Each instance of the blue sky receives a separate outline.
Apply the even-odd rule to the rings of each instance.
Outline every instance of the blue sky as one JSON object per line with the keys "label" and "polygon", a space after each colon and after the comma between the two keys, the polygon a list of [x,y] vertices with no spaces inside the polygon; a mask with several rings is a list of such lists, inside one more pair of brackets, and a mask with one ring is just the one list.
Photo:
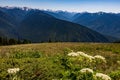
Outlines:
{"label": "blue sky", "polygon": [[0,0],[0,6],[10,6],[25,7],[35,8],[44,9],[59,10],[64,10],[72,12],[82,12],[86,11],[91,12],[97,12],[101,11],[108,12],[113,12],[117,13],[120,12],[120,0]]}

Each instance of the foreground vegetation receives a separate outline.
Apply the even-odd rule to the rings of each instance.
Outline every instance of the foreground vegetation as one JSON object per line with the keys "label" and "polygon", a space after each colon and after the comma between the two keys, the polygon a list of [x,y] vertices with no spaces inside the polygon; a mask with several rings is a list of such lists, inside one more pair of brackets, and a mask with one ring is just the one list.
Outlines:
{"label": "foreground vegetation", "polygon": [[[120,80],[120,44],[110,43],[111,44],[103,43],[42,43],[40,44],[33,44],[19,45],[5,46],[1,46],[0,49],[0,80],[10,80],[14,79],[19,80],[56,80],[56,79],[60,80],[60,79],[64,80],[68,79],[73,80],[110,80],[108,79],[97,78],[96,75],[99,73],[101,73],[108,76],[113,80]],[[99,58],[97,59],[94,57],[98,55],[102,57],[102,59]],[[88,57],[81,55],[81,53],[88,56]],[[69,54],[73,54],[77,55],[77,56],[71,55]],[[9,71],[11,70],[14,70],[14,72]],[[78,52],[80,54],[78,57]],[[90,55],[90,59],[89,57]]]}

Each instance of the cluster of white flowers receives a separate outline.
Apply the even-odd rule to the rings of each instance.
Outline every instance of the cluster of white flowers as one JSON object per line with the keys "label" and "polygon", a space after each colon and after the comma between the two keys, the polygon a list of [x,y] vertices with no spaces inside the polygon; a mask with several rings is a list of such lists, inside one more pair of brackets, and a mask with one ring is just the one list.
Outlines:
{"label": "cluster of white flowers", "polygon": [[74,52],[72,52],[67,55],[69,56],[78,56],[80,55]]}
{"label": "cluster of white flowers", "polygon": [[11,74],[19,72],[20,69],[18,68],[10,68],[6,71]]}
{"label": "cluster of white flowers", "polygon": [[104,80],[111,80],[111,79],[108,75],[101,73],[96,73],[95,77],[96,75],[96,78],[100,78]]}
{"label": "cluster of white flowers", "polygon": [[84,53],[85,52],[79,52],[81,51],[77,52],[79,55],[90,59],[92,60],[94,57]]}
{"label": "cluster of white flowers", "polygon": [[[73,52],[73,51],[67,55],[70,56],[75,56],[73,57],[79,56],[87,58],[91,61],[95,61],[94,60],[96,61],[97,59],[102,61],[106,63],[106,59],[102,56],[98,55],[92,56],[89,55],[84,53],[85,52],[78,51],[80,52]],[[97,73],[94,75],[96,78],[97,79],[108,80],[112,80],[111,79],[108,75],[101,73]],[[94,71],[92,69],[88,68],[84,68],[79,71],[82,73],[92,73],[93,75]],[[117,63],[120,63],[120,61],[117,61]]]}
{"label": "cluster of white flowers", "polygon": [[105,62],[106,62],[105,58],[103,56],[97,55],[93,57],[96,59],[100,59]]}
{"label": "cluster of white flowers", "polygon": [[81,51],[77,52],[72,52],[67,55],[70,56],[81,56],[91,59],[95,58],[91,56],[86,54],[83,52],[79,52]]}
{"label": "cluster of white flowers", "polygon": [[[101,73],[96,73],[95,78],[96,76],[96,79],[108,80],[112,80],[111,79],[108,75]],[[79,71],[82,73],[92,73],[93,75],[94,71],[92,69],[88,68],[84,68]]]}
{"label": "cluster of white flowers", "polygon": [[99,59],[106,63],[106,59],[102,56],[98,55],[94,56],[94,57],[84,53],[85,52],[78,51],[80,52],[73,52],[72,50],[72,52],[67,55],[70,56],[81,56],[87,58],[91,61],[97,59]]}
{"label": "cluster of white flowers", "polygon": [[79,71],[83,73],[90,72],[88,73],[93,73],[93,70],[89,68],[84,68]]}

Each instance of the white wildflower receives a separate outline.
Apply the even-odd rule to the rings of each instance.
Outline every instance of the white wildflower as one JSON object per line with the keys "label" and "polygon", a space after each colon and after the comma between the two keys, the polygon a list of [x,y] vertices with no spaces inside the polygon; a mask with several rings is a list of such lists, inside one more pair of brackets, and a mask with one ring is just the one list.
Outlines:
{"label": "white wildflower", "polygon": [[120,61],[117,61],[118,64],[120,64]]}
{"label": "white wildflower", "polygon": [[90,60],[91,59],[94,59],[94,57],[89,55]]}
{"label": "white wildflower", "polygon": [[79,71],[83,73],[90,72],[88,73],[93,73],[93,70],[89,68],[84,68]]}
{"label": "white wildflower", "polygon": [[15,73],[19,72],[20,69],[18,68],[9,68],[7,71],[7,72],[12,74]]}
{"label": "white wildflower", "polygon": [[77,52],[78,54],[84,57],[91,59],[91,60],[95,58],[94,57],[86,54],[83,52]]}
{"label": "white wildflower", "polygon": [[67,55],[69,56],[78,56],[80,55],[74,52],[72,52]]}
{"label": "white wildflower", "polygon": [[81,55],[85,54],[86,53],[79,51],[80,52],[76,52]]}
{"label": "white wildflower", "polygon": [[103,56],[97,55],[95,56],[94,57],[94,58],[99,59],[100,59],[105,62],[106,62],[105,58]]}
{"label": "white wildflower", "polygon": [[96,75],[96,78],[99,78],[105,80],[111,80],[111,79],[108,75],[101,73],[96,73],[95,77]]}

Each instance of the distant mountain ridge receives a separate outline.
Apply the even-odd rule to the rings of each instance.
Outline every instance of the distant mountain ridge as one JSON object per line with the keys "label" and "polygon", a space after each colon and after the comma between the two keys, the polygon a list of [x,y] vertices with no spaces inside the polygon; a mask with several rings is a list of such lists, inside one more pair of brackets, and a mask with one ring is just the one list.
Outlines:
{"label": "distant mountain ridge", "polygon": [[63,20],[70,21],[72,21],[74,16],[76,13],[74,12],[61,11],[44,11],[44,12],[53,16],[56,18]]}
{"label": "distant mountain ridge", "polygon": [[81,24],[90,28],[91,29],[92,29],[103,34],[115,37],[120,38],[120,18],[119,14],[109,13],[100,13],[102,14],[98,13],[100,14],[95,13],[91,14],[92,13],[87,13],[83,14],[78,16],[80,17],[77,17],[77,18],[73,20],[73,22]]}
{"label": "distant mountain ridge", "polygon": [[[50,13],[50,15],[53,14],[51,15],[59,19],[66,20],[72,22],[77,23],[81,25],[83,25],[102,34],[105,35],[112,36],[118,38],[120,38],[120,13],[111,13],[101,12],[91,13],[87,12],[79,13],[75,13],[71,16],[68,17],[70,17],[69,19],[65,17],[67,17],[67,15],[60,15],[58,11],[58,13],[54,12],[50,12],[48,14]],[[67,13],[62,11],[61,11],[63,13]],[[68,13],[71,14],[73,13]],[[60,16],[57,16],[58,15]]]}
{"label": "distant mountain ridge", "polygon": [[48,40],[52,41],[73,42],[106,42],[108,41],[105,37],[98,33],[94,31],[90,30],[90,29],[80,25],[66,21],[57,19],[52,16],[41,11],[35,11],[34,13],[33,11],[31,15],[31,12],[27,14],[30,16],[28,16],[22,21],[20,26],[19,28],[20,32],[23,37],[28,39],[34,42],[41,41],[39,42],[44,41],[50,41]]}
{"label": "distant mountain ridge", "polygon": [[[1,22],[0,27],[0,33],[2,33],[10,37],[15,36],[13,37],[18,38],[22,39],[22,38],[30,40],[34,42],[54,41],[73,42],[109,42],[109,40],[105,37],[97,32],[85,27],[85,26],[80,25],[72,22],[73,20],[73,19],[76,14],[77,13],[61,12],[55,12],[56,17],[53,15],[55,14],[48,11],[41,10],[35,9],[30,9],[25,7],[23,8],[11,8],[1,7],[0,9],[1,13],[8,15],[7,18],[9,18],[9,19],[5,19],[5,24],[4,22],[0,21]],[[4,30],[4,31],[1,29],[3,26]],[[9,28],[5,28],[6,25]],[[11,25],[7,24],[9,23],[13,25]],[[1,19],[3,17],[1,16],[0,16]],[[61,14],[62,16],[62,18],[61,18]],[[60,20],[60,17],[61,19],[63,20]],[[6,21],[9,20],[10,19],[10,21]],[[67,22],[70,21],[72,21],[71,22]],[[58,17],[59,14],[59,18]],[[4,23],[4,25],[2,24]]]}

